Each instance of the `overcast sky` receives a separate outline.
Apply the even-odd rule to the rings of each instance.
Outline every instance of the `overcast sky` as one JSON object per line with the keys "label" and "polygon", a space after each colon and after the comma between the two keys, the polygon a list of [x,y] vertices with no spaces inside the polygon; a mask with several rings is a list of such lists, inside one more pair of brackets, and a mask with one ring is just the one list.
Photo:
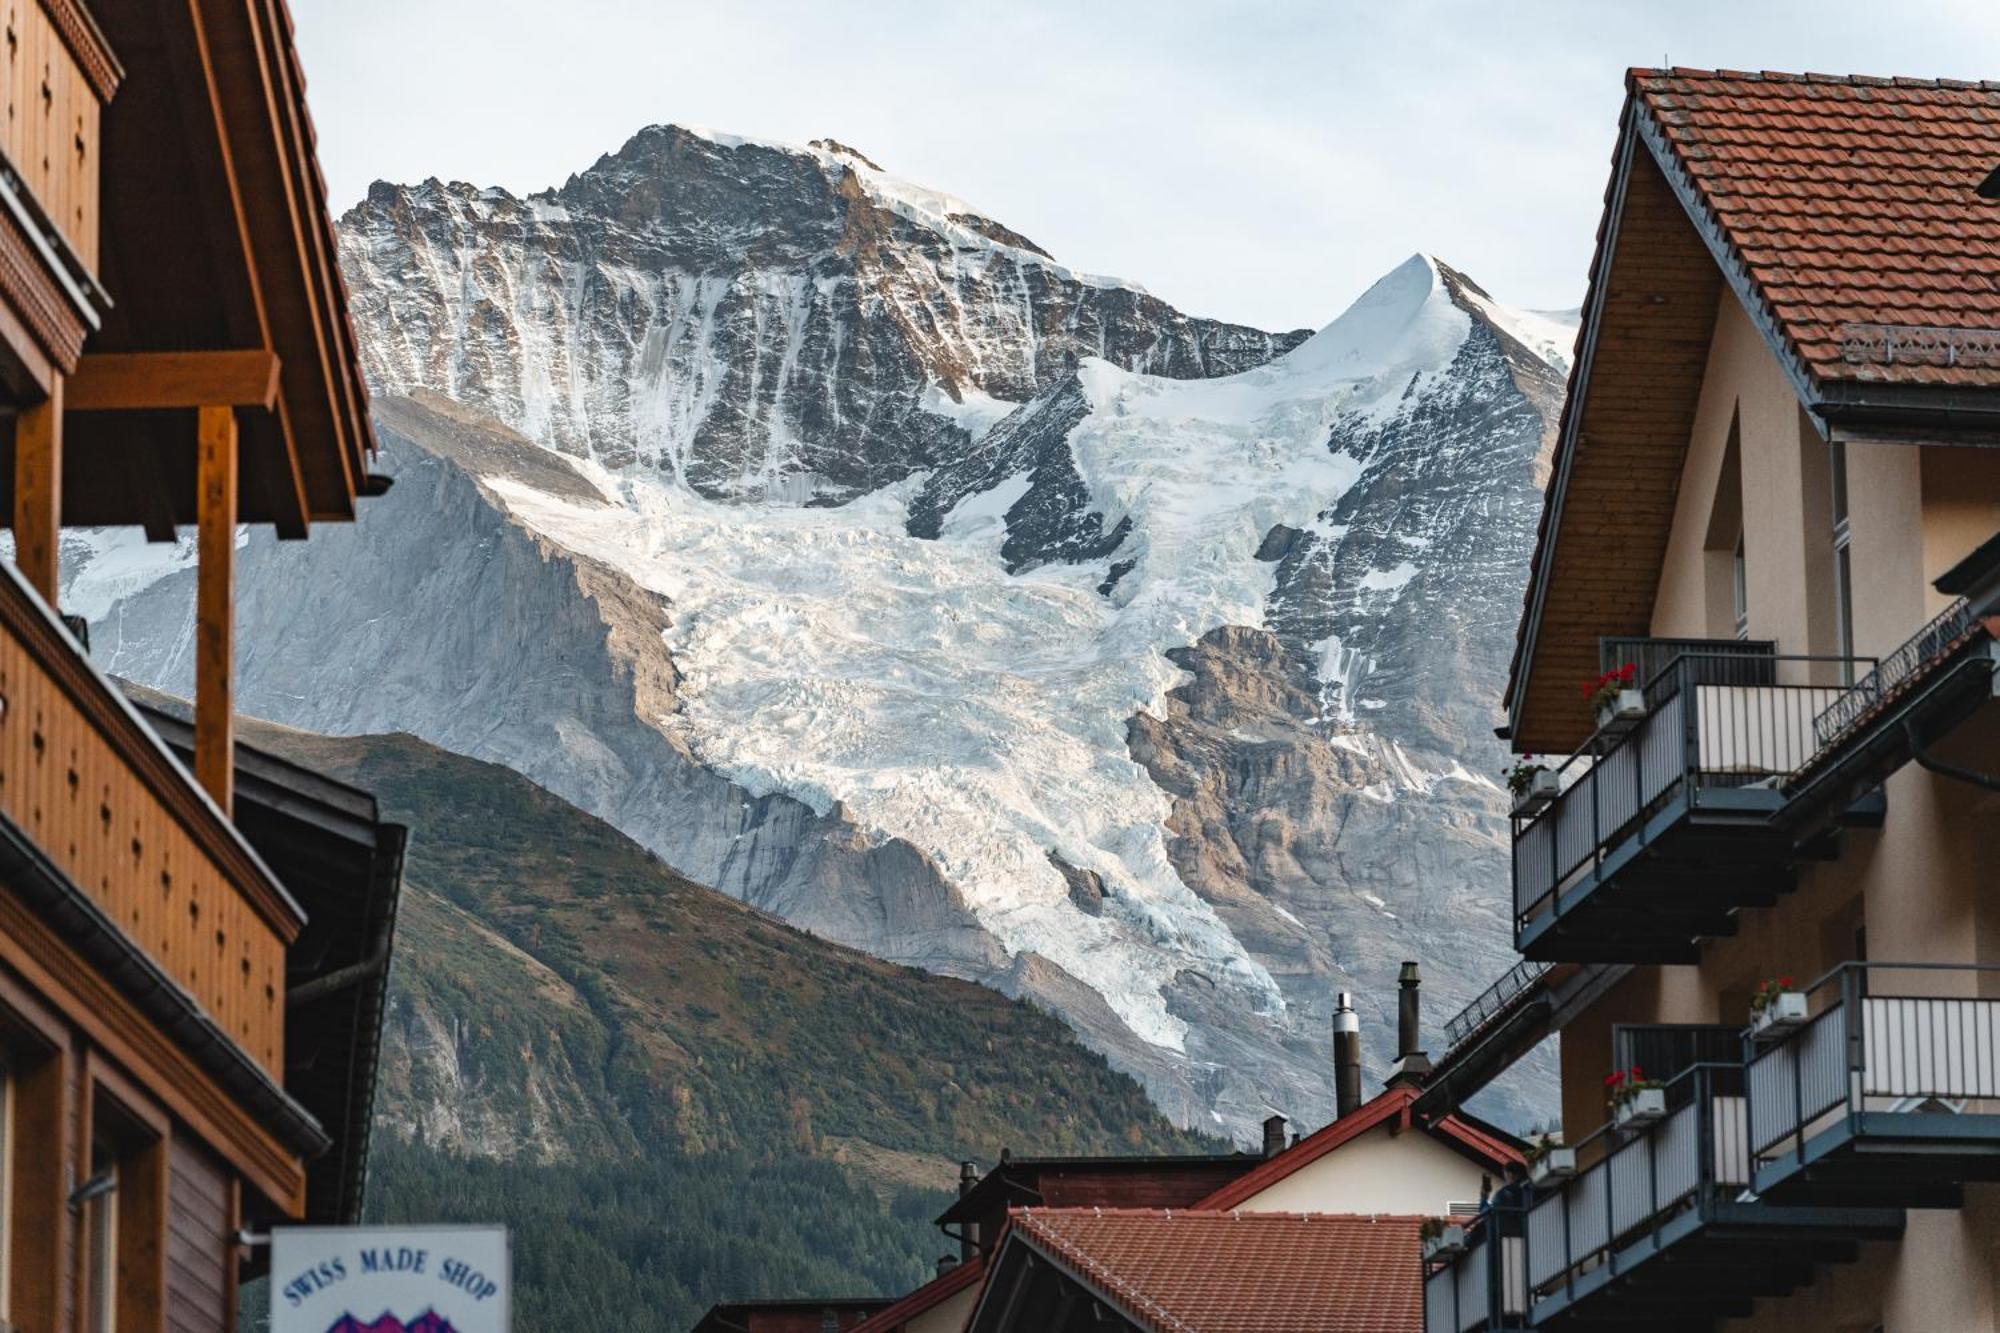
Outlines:
{"label": "overcast sky", "polygon": [[1021,0],[557,0],[292,0],[333,204],[344,211],[373,180],[459,179],[527,193],[559,182],[649,123],[677,122],[796,142],[829,135],[861,149],[889,171],[961,196],[1077,268],[1133,279],[1187,311],[1275,328],[1323,325],[1374,278],[1417,249],[1465,269],[1501,300],[1543,309],[1573,306],[1581,295],[1627,65],[1653,63],[1975,78],[2000,76],[2000,4],[1993,0],[1720,0],[1433,3],[1419,0]]}

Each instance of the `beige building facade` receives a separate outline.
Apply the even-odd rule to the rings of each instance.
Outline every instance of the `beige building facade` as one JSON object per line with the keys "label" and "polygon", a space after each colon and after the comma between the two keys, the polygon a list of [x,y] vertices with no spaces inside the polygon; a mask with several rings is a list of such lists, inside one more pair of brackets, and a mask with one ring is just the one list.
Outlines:
{"label": "beige building facade", "polygon": [[2000,205],[2000,89],[1966,85],[1673,70],[1633,72],[1508,695],[1504,737],[1560,774],[1555,791],[1525,799],[1514,818],[1512,906],[1527,979],[1493,1005],[1523,1018],[1516,1034],[1560,1031],[1562,1142],[1576,1158],[1497,1199],[1464,1252],[1426,1265],[1426,1332],[1615,1326],[1977,1333],[2000,1330],[2000,614]]}

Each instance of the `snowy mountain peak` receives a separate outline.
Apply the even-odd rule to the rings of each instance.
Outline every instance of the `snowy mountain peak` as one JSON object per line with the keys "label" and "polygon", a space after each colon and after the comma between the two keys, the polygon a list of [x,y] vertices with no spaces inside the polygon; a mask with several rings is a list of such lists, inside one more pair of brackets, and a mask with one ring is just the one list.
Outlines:
{"label": "snowy mountain peak", "polygon": [[[1083,278],[959,198],[893,177],[844,142],[790,146],[658,125],[553,189],[526,198],[465,184],[379,185],[341,221],[341,258],[398,488],[342,543],[251,543],[244,623],[296,616],[300,582],[344,589],[345,602],[261,640],[295,656],[245,663],[244,707],[309,729],[405,731],[516,767],[643,840],[684,873],[882,956],[991,982],[1059,1010],[1179,1114],[1248,1128],[1276,1105],[1307,1121],[1330,1101],[1318,1052],[1326,1002],[1384,958],[1450,958],[1464,982],[1499,967],[1508,943],[1485,910],[1504,813],[1486,736],[1536,512],[1535,467],[1561,391],[1561,322],[1502,306],[1449,265],[1420,254],[1395,267],[1319,333],[1274,333],[1188,316],[1128,284]],[[92,609],[106,666],[167,687],[185,684],[186,571],[147,579],[114,543],[76,558],[65,600]],[[339,576],[301,573],[296,562],[343,560]]]}
{"label": "snowy mountain peak", "polygon": [[971,426],[1053,390],[1085,356],[1174,379],[1214,377],[1263,364],[1303,339],[1185,315],[1129,284],[1077,274],[1056,263],[1036,244],[952,196],[892,177],[847,145],[792,146],[673,126],[650,126],[560,186],[524,199],[466,185],[376,186],[341,222],[341,251],[371,384],[385,394],[430,389],[488,414],[545,447],[625,473],[666,478],[712,500],[838,505],[933,468],[965,450]]}

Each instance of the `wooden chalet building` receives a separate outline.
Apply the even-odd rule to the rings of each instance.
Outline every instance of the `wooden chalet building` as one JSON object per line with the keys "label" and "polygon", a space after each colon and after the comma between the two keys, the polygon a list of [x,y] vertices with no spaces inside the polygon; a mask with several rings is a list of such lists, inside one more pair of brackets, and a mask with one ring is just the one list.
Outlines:
{"label": "wooden chalet building", "polygon": [[[1425,1277],[1427,1333],[1504,1329],[1817,1329],[1896,1333],[2000,1330],[2000,630],[2000,84],[1676,70],[1632,71],[1506,701],[1506,734],[1520,754],[1558,755],[1555,784],[1516,809],[1512,842],[1512,916],[1522,962],[1451,1027],[1428,1107],[1446,1111],[1548,1031],[1561,1033],[1562,1123],[1576,1169],[1511,1195]],[[1609,675],[1598,708],[1579,697]]]}
{"label": "wooden chalet building", "polygon": [[[237,1232],[277,1221],[352,1221],[360,1207],[382,996],[401,864],[402,830],[381,824],[367,795],[237,746],[232,733],[233,562],[239,523],[304,538],[314,521],[352,521],[358,497],[371,493],[369,419],[289,19],[281,0],[0,0],[0,399],[5,401],[0,506],[11,527],[14,562],[0,567],[0,1326],[35,1333],[229,1329],[246,1256]],[[139,711],[97,670],[56,606],[63,525],[134,525],[163,540],[184,524],[198,527],[197,696],[191,722]]]}

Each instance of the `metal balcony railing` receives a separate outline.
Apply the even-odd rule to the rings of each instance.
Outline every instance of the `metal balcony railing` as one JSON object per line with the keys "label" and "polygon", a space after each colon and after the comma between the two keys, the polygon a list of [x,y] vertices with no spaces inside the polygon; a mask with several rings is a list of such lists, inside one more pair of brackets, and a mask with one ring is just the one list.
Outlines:
{"label": "metal balcony railing", "polygon": [[1567,1181],[1536,1195],[1520,1184],[1505,1188],[1469,1230],[1466,1251],[1425,1275],[1426,1333],[1467,1333],[1471,1330],[1534,1327],[1542,1307],[1574,1301],[1585,1287],[1604,1283],[1672,1243],[1665,1226],[1721,1196],[1737,1196],[1751,1181],[1742,1065],[1692,1065],[1667,1085],[1668,1115],[1647,1127],[1630,1131],[1610,1122],[1576,1145],[1580,1159],[1597,1161]]}
{"label": "metal balcony railing", "polygon": [[[1782,802],[1777,790],[1817,749],[1814,721],[1846,688],[1818,681],[1837,679],[1849,659],[1812,655],[1756,656],[1737,653],[1683,652],[1642,683],[1646,716],[1620,736],[1599,732],[1557,770],[1562,794],[1541,814],[1516,820],[1513,847],[1514,902],[1518,929],[1551,909],[1554,896],[1592,871],[1601,871],[1608,855],[1628,838],[1647,839],[1647,820],[1674,799],[1684,800],[1688,808],[1729,803],[1712,792],[1768,790],[1773,809]],[[1757,799],[1738,795],[1735,805],[1756,808]]]}
{"label": "metal balcony railing", "polygon": [[1514,1007],[1553,966],[1548,962],[1523,959],[1518,962],[1445,1024],[1447,1053]]}
{"label": "metal balcony railing", "polygon": [[2000,1000],[1980,993],[2000,986],[2000,965],[1845,963],[1808,987],[1809,1021],[1755,1053],[1749,1061],[1750,1143],[1761,1181],[1811,1162],[1831,1147],[1873,1134],[1895,1138],[1900,1128],[1921,1128],[1932,1163],[1948,1152],[1944,1130],[1963,1130],[1969,1137],[1992,1138],[2000,1131]]}
{"label": "metal balcony railing", "polygon": [[1848,738],[1865,720],[1920,679],[1936,664],[1969,638],[1979,624],[1966,600],[1961,597],[1832,701],[1813,721],[1817,750],[1829,750]]}

